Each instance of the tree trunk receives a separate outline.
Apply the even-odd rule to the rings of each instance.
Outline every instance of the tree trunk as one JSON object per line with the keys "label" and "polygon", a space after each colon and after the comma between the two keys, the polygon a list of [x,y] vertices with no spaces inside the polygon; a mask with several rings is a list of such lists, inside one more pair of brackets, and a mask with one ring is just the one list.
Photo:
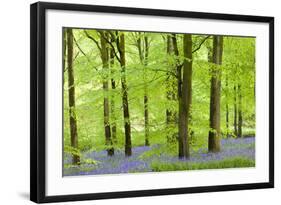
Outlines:
{"label": "tree trunk", "polygon": [[229,111],[228,96],[228,77],[226,77],[226,137],[229,137]]}
{"label": "tree trunk", "polygon": [[176,34],[173,34],[172,36],[172,40],[174,52],[174,54],[176,58],[176,67],[177,85],[177,96],[179,108],[178,113],[178,138],[178,154],[179,158],[183,158],[184,156],[184,140],[182,136],[180,138],[180,133],[179,133],[181,129],[180,126],[180,121],[182,121],[182,117],[181,112],[182,114],[182,103],[179,102],[182,102],[182,92],[181,88],[182,80],[181,68],[179,64],[179,52],[177,43],[177,39]]}
{"label": "tree trunk", "polygon": [[131,156],[132,154],[131,135],[131,130],[129,113],[128,94],[127,86],[126,81],[126,69],[125,50],[125,38],[124,33],[121,33],[118,41],[119,41],[118,45],[120,54],[121,76],[122,92],[122,102],[123,110],[125,133],[125,155],[127,156]]}
{"label": "tree trunk", "polygon": [[228,139],[229,135],[229,106],[227,102],[226,104],[226,136]]}
{"label": "tree trunk", "polygon": [[66,63],[67,49],[67,30],[65,27],[63,30],[63,54],[64,52],[63,59],[63,69],[64,67],[63,71],[65,72],[67,70],[66,67]]}
{"label": "tree trunk", "polygon": [[189,116],[191,108],[192,88],[192,36],[189,34],[185,34],[184,37],[183,46],[184,56],[185,58],[183,66],[183,75],[181,87],[181,91],[179,94],[179,147],[181,146],[181,148],[179,148],[179,156],[181,158],[189,158],[190,153],[189,152],[189,134],[190,136],[189,129]]}
{"label": "tree trunk", "polygon": [[143,81],[144,79],[144,115],[145,133],[145,146],[149,146],[149,118],[148,103],[147,84],[147,73],[148,55],[149,48],[148,45],[148,37],[146,36],[144,36],[144,40],[142,40],[142,36],[140,31],[138,34],[137,45],[138,48],[140,61],[144,68]]}
{"label": "tree trunk", "polygon": [[236,138],[238,136],[237,121],[237,92],[236,85],[234,85],[234,134]]}
{"label": "tree trunk", "polygon": [[[111,97],[111,120],[112,118],[111,126],[111,134],[114,145],[115,144],[117,143],[117,139],[116,132],[117,134],[116,124],[117,118],[116,120],[115,109],[115,95],[116,83],[114,77],[115,74],[114,69],[114,57],[115,57],[113,49],[111,47],[110,52],[110,62],[111,80],[111,86],[113,93]],[[112,42],[113,42],[112,38],[111,41]]]}
{"label": "tree trunk", "polygon": [[76,152],[72,154],[72,163],[75,164],[80,164],[80,157],[78,153],[78,139],[77,124],[75,108],[75,85],[74,80],[73,59],[73,34],[72,29],[67,29],[67,54],[68,74],[68,87],[69,107],[69,113],[70,125],[71,145],[75,151]]}
{"label": "tree trunk", "polygon": [[[171,143],[177,140],[175,137],[177,134],[176,132],[176,134],[170,131],[176,126],[177,120],[177,112],[170,108],[167,108],[166,111],[167,134],[167,142],[170,143]],[[166,92],[167,100],[172,102],[177,100],[177,79],[169,72],[167,72],[167,77]],[[167,35],[167,55],[170,56],[172,55],[174,51],[172,39],[170,35]],[[171,66],[171,70],[170,71],[176,75],[176,67],[172,66],[174,67]]]}
{"label": "tree trunk", "polygon": [[104,101],[104,122],[105,138],[107,149],[108,156],[110,156],[114,155],[114,151],[113,144],[111,137],[111,131],[109,117],[109,108],[108,89],[108,81],[109,61],[109,51],[107,43],[108,38],[108,34],[106,32],[102,31],[100,32],[101,38],[100,37],[101,43],[101,56],[103,67],[103,81]]}
{"label": "tree trunk", "polygon": [[212,65],[211,76],[211,80],[210,101],[210,128],[209,135],[208,148],[209,152],[219,152],[220,150],[220,108],[221,78],[221,68],[218,66],[222,64],[223,42],[223,37],[221,36],[214,36],[213,39],[213,61],[214,65]]}
{"label": "tree trunk", "polygon": [[[176,68],[177,80],[178,96],[177,94],[178,100],[178,110],[179,108],[178,115],[178,154],[179,158],[189,157],[187,146],[187,119],[188,117],[187,104],[188,97],[186,93],[187,91],[187,76],[185,76],[184,75],[185,81],[184,89],[182,85],[183,84],[182,75],[182,65],[180,65],[179,58],[179,53],[176,34],[172,34],[172,39],[174,52],[176,59]],[[189,67],[187,66],[185,68],[185,75],[187,74]],[[186,66],[188,64],[185,62]],[[184,94],[182,93],[185,92]]]}
{"label": "tree trunk", "polygon": [[241,86],[242,85],[238,84],[238,133],[237,137],[241,138],[242,136],[242,126],[243,122],[242,113],[242,99]]}
{"label": "tree trunk", "polygon": [[148,102],[147,84],[147,74],[148,56],[149,49],[148,42],[148,38],[146,35],[144,38],[145,55],[144,62],[144,109],[145,127],[145,146],[149,146],[150,145],[149,140],[149,119]]}

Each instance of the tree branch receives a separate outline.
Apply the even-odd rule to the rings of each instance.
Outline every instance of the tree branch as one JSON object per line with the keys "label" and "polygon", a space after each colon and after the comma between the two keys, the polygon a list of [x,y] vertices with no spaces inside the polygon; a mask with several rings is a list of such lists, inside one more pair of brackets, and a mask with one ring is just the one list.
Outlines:
{"label": "tree branch", "polygon": [[101,48],[98,42],[98,41],[88,34],[86,30],[84,30],[84,32],[88,38],[92,40],[97,46],[100,51],[101,51]]}
{"label": "tree branch", "polygon": [[159,72],[157,71],[168,73],[177,78],[177,76],[174,72],[166,70],[160,69],[151,69],[151,71]]}
{"label": "tree branch", "polygon": [[88,57],[85,53],[81,48],[78,43],[75,37],[73,37],[75,43],[80,52],[86,57],[88,61],[89,61]]}
{"label": "tree branch", "polygon": [[[89,63],[91,62],[89,58],[79,45],[76,39],[75,38],[74,36],[73,38],[75,43],[80,52],[84,55]],[[97,72],[97,68],[94,67],[94,68]]]}
{"label": "tree branch", "polygon": [[[103,37],[105,36],[101,34],[101,36],[111,47],[116,58],[120,63],[121,61],[115,50],[115,48],[111,41],[110,42],[107,38]],[[109,33],[111,36],[112,38],[112,35],[109,31]]]}
{"label": "tree branch", "polygon": [[200,49],[203,44],[210,36],[209,34],[208,36],[203,39],[200,43],[198,47],[191,52],[194,53]]}
{"label": "tree branch", "polygon": [[[73,60],[73,62],[74,62],[78,56],[79,54],[79,53],[78,51]],[[64,70],[65,73],[68,69],[68,65]]]}
{"label": "tree branch", "polygon": [[[120,46],[119,37],[117,36],[116,39],[116,43],[119,54],[120,53],[122,52],[120,48]],[[116,36],[117,34],[118,36],[118,31],[116,31]]]}

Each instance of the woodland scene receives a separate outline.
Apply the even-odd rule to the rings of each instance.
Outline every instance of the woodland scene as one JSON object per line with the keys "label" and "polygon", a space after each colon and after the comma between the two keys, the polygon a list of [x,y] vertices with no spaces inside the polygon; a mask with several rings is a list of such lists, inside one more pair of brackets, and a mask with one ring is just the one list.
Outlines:
{"label": "woodland scene", "polygon": [[130,173],[213,169],[240,168],[255,167],[255,37],[181,33],[160,33],[154,32],[63,28],[62,44],[63,48],[63,96],[64,102],[63,171],[64,176]]}

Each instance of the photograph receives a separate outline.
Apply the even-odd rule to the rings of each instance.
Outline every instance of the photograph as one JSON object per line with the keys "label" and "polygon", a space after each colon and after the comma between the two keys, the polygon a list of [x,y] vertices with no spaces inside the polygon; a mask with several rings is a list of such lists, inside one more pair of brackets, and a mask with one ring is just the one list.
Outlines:
{"label": "photograph", "polygon": [[178,33],[87,28],[63,27],[61,40],[62,48],[62,73],[63,125],[62,168],[63,177],[91,175],[122,174],[130,174],[150,172],[164,172],[193,171],[216,169],[250,169],[255,167],[256,103],[256,36],[221,35],[209,33]]}
{"label": "photograph", "polygon": [[274,184],[274,17],[245,14],[213,13],[201,11],[175,10],[82,4],[38,2],[30,6],[30,123],[30,200],[39,203],[168,195],[273,188]]}

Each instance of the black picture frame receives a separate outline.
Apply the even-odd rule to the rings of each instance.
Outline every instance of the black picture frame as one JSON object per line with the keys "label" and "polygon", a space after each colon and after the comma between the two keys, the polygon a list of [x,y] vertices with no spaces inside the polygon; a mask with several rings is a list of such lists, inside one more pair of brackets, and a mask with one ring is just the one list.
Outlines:
{"label": "black picture frame", "polygon": [[[237,15],[181,11],[163,10],[137,8],[115,7],[91,5],[56,3],[39,2],[31,5],[30,10],[30,103],[30,200],[39,203],[84,200],[91,200],[115,198],[132,197],[163,195],[221,191],[269,188],[274,188],[274,18],[261,16]],[[46,32],[45,28],[46,24],[46,9],[76,11],[92,12],[115,13],[137,15],[147,15],[165,17],[175,17],[186,18],[242,21],[251,22],[261,22],[269,24],[269,102],[269,163],[268,167],[269,171],[269,181],[259,183],[239,184],[235,184],[215,186],[209,186],[186,188],[175,188],[151,190],[125,191],[119,192],[97,193],[51,196],[46,196],[46,178],[46,167],[45,163],[46,155],[46,130],[45,126],[46,108],[46,99],[45,94],[46,85],[45,76],[46,70],[45,63],[45,44]]]}

